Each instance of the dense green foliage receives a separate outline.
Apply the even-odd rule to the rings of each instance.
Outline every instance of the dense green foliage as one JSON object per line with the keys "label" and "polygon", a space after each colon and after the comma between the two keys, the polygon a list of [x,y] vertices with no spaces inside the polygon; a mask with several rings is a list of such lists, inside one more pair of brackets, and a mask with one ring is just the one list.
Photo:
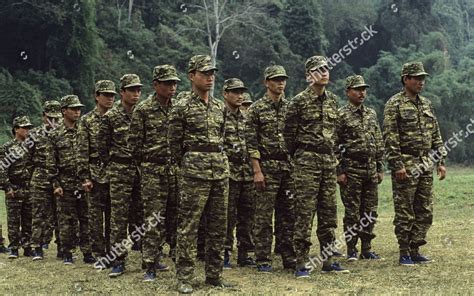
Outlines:
{"label": "dense green foliage", "polygon": [[[428,80],[424,94],[433,101],[445,140],[449,139],[453,133],[464,129],[473,117],[474,104],[471,100],[474,87],[474,45],[470,24],[474,23],[474,0],[396,0],[392,2],[377,0],[308,0],[263,0],[247,1],[227,0],[222,10],[222,19],[244,11],[250,2],[253,6],[250,15],[234,23],[222,34],[217,53],[218,76],[216,86],[217,96],[224,79],[238,76],[249,86],[252,97],[257,98],[264,92],[262,85],[262,70],[272,62],[285,65],[290,76],[286,96],[291,97],[305,88],[304,59],[314,54],[334,55],[371,26],[376,33],[336,64],[331,73],[331,89],[344,100],[344,78],[352,73],[363,74],[371,86],[367,104],[375,107],[381,120],[384,104],[388,98],[401,89],[399,75],[403,62],[421,60],[432,77]],[[89,110],[93,104],[93,83],[99,79],[111,79],[118,83],[120,76],[126,73],[138,73],[145,84],[143,97],[151,92],[151,72],[155,65],[166,63],[175,64],[183,81],[178,90],[190,88],[186,78],[187,61],[191,55],[211,52],[206,34],[206,13],[196,5],[203,5],[203,0],[180,2],[161,0],[150,1],[140,0],[4,0],[0,9],[0,33],[3,38],[0,50],[0,142],[5,141],[10,133],[9,124],[15,115],[28,114],[38,124],[42,101],[72,93],[79,95]],[[449,155],[450,160],[458,163],[473,164],[474,158],[474,135],[464,139]],[[211,34],[217,33],[212,24],[214,20],[210,7]],[[214,1],[206,0],[207,5],[212,6]],[[133,5],[129,11],[130,1]]]}

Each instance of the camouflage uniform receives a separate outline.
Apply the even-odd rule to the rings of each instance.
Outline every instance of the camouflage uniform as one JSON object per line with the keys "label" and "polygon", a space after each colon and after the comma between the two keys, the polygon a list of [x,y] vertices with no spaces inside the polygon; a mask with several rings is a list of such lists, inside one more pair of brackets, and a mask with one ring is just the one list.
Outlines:
{"label": "camouflage uniform", "polygon": [[[378,201],[378,173],[383,173],[383,141],[375,110],[362,104],[357,107],[350,102],[338,110],[338,119],[336,131],[337,137],[337,145],[340,153],[337,154],[338,158],[337,175],[346,174],[348,183],[340,186],[341,198],[345,207],[344,226],[345,233],[349,233],[351,228],[356,235],[346,236],[347,253],[351,254],[357,251],[356,247],[358,238],[360,237],[362,246],[362,254],[371,250],[371,240],[375,237],[373,230],[375,222],[366,224],[361,222],[361,218],[366,215],[376,218]],[[361,75],[353,75],[346,78],[346,89],[353,88],[368,87]],[[355,224],[360,227],[353,227]]]}
{"label": "camouflage uniform", "polygon": [[[285,124],[284,134],[288,149],[294,160],[295,196],[295,210],[296,216],[294,241],[297,263],[297,268],[303,268],[307,258],[311,243],[312,218],[316,212],[318,224],[316,232],[319,242],[321,251],[335,241],[335,229],[337,225],[336,180],[335,132],[337,113],[337,96],[327,90],[319,97],[310,86],[292,99],[288,108]],[[305,65],[306,71],[314,68],[327,67],[327,63],[324,57],[318,56],[313,56],[306,61]],[[331,259],[323,262],[327,264],[332,264]]]}
{"label": "camouflage uniform", "polygon": [[[93,110],[81,117],[78,128],[78,148],[79,152],[78,159],[78,173],[79,178],[83,183],[87,180],[92,181],[93,185],[91,192],[85,195],[89,195],[88,201],[89,217],[89,227],[92,251],[96,254],[103,256],[110,251],[110,205],[109,184],[104,167],[100,160],[98,151],[97,136],[100,126],[102,115],[97,106]],[[115,84],[109,80],[101,80],[96,83],[95,88],[95,93],[108,93],[117,94],[115,90]]]}
{"label": "camouflage uniform", "polygon": [[[152,270],[158,262],[161,249],[165,241],[167,232],[170,236],[170,245],[172,256],[174,256],[176,244],[177,184],[177,164],[172,160],[168,142],[168,133],[169,119],[172,106],[171,102],[165,105],[161,105],[156,94],[150,96],[134,109],[130,128],[129,145],[132,150],[132,157],[140,163],[141,180],[143,180],[140,185],[144,211],[144,217],[147,219],[154,216],[153,213],[166,218],[157,222],[157,226],[145,233],[142,244],[143,250],[143,262]],[[154,68],[153,79],[159,81],[180,81],[174,67],[170,65],[162,65]],[[169,218],[173,223],[167,223]]]}
{"label": "camouflage uniform", "polygon": [[[224,149],[228,157],[230,173],[229,182],[228,218],[227,229],[227,235],[225,245],[226,250],[232,250],[234,242],[234,230],[237,224],[237,233],[238,261],[242,261],[248,259],[248,251],[253,248],[252,231],[254,225],[255,205],[255,186],[253,182],[253,172],[247,149],[245,134],[245,121],[244,114],[238,109],[234,114],[229,108],[226,113],[226,123],[224,145]],[[246,90],[243,82],[235,78],[225,80],[223,90],[228,91],[241,89]]]}
{"label": "camouflage uniform", "polygon": [[[279,102],[274,102],[267,94],[254,103],[248,110],[246,122],[246,135],[248,151],[251,158],[260,160],[261,169],[265,179],[265,190],[256,192],[255,233],[255,252],[257,264],[271,264],[272,228],[273,213],[275,209],[275,232],[281,234],[279,251],[282,256],[284,268],[294,266],[293,232],[294,228],[294,202],[293,198],[294,184],[291,174],[292,166],[283,136],[284,119],[287,112],[288,101],[282,97]],[[265,79],[270,79],[278,77],[288,77],[283,66],[270,66],[265,69]]]}
{"label": "camouflage uniform", "polygon": [[[63,123],[51,133],[50,156],[53,160],[46,163],[54,165],[51,169],[53,172],[52,181],[53,189],[62,188],[63,192],[63,196],[56,196],[62,251],[65,258],[70,258],[77,241],[77,235],[79,232],[79,243],[81,251],[85,255],[91,253],[90,241],[88,225],[88,210],[86,196],[82,191],[81,182],[76,173],[78,163],[77,152],[78,147],[77,138],[78,136],[77,123],[70,129]],[[75,108],[84,106],[76,95],[68,95],[61,98],[61,108]]]}
{"label": "camouflage uniform", "polygon": [[[21,247],[29,251],[31,247],[31,203],[28,188],[31,171],[28,160],[29,156],[28,151],[28,147],[34,144],[31,140],[25,141],[21,141],[17,139],[13,139],[0,147],[0,161],[2,165],[1,170],[3,170],[2,177],[0,181],[0,185],[5,191],[5,198],[7,214],[7,221],[9,244],[10,249],[17,250]],[[27,116],[23,116],[14,118],[13,123],[13,128],[31,128],[32,126]],[[9,190],[14,190],[14,196],[9,198],[6,194]]]}
{"label": "camouflage uniform", "polygon": [[[52,172],[47,169],[54,167],[50,164],[46,164],[48,160],[52,160],[48,155],[53,127],[47,124],[43,124],[42,126],[31,130],[28,136],[35,143],[29,150],[31,155],[30,160],[32,168],[32,174],[30,184],[30,192],[32,204],[32,247],[39,248],[45,243],[49,243],[52,238],[53,229],[54,231],[58,251],[61,251],[60,241],[58,220],[56,208],[56,201],[53,195],[53,189],[50,180]],[[61,109],[61,104],[57,101],[46,101],[43,108],[44,115],[50,118],[57,119],[62,118]]]}
{"label": "camouflage uniform", "polygon": [[[131,149],[128,145],[128,139],[130,135],[130,125],[132,114],[127,113],[121,102],[105,113],[101,121],[97,137],[97,144],[99,156],[106,169],[106,174],[110,184],[111,214],[111,226],[110,242],[111,246],[118,245],[122,245],[123,241],[127,239],[127,225],[129,225],[132,216],[143,216],[139,194],[139,174],[136,160],[132,159]],[[125,74],[121,79],[121,89],[136,86],[142,86],[139,77],[134,74]],[[124,265],[127,252],[125,249],[117,258],[114,262],[114,266]],[[131,233],[142,226],[140,225],[135,225],[135,229],[129,226],[128,230]]]}
{"label": "camouflage uniform", "polygon": [[[177,257],[176,266],[178,281],[189,285],[194,273],[198,225],[202,215],[206,215],[206,261],[205,265],[206,279],[217,280],[221,277],[223,265],[223,254],[227,215],[229,167],[227,157],[222,150],[223,140],[225,107],[223,103],[210,96],[207,104],[194,91],[187,97],[183,98],[183,102],[173,108],[169,125],[169,138],[171,151],[180,166],[181,181],[180,186],[180,198],[178,212]],[[191,58],[188,68],[189,72],[196,71],[208,71],[217,69],[211,64],[211,57],[199,55]]]}
{"label": "camouflage uniform", "polygon": [[[441,154],[438,165],[444,165],[444,158],[447,153],[443,145],[438,123],[431,102],[424,97],[418,95],[414,102],[403,91],[391,97],[385,105],[384,116],[384,137],[387,161],[392,173],[392,183],[395,212],[394,222],[396,235],[398,240],[401,257],[410,253],[417,253],[419,246],[426,244],[426,235],[432,223],[433,217],[433,200],[432,196],[433,178],[433,160],[432,151],[436,151],[437,155]],[[410,75],[410,76],[429,75],[424,71],[422,63],[407,63],[403,67],[401,76]],[[395,172],[403,168],[407,170],[408,178],[401,181],[396,181]]]}

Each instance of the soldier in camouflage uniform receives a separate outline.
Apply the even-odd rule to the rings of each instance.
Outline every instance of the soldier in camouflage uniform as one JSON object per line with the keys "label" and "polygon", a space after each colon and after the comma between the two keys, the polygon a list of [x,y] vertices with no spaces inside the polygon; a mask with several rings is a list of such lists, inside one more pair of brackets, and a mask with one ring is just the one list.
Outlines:
{"label": "soldier in camouflage uniform", "polygon": [[10,253],[9,258],[14,259],[19,256],[18,249],[23,246],[24,252],[24,256],[31,256],[31,202],[28,190],[31,168],[28,161],[29,157],[28,148],[34,144],[27,136],[30,128],[33,126],[27,116],[14,117],[12,131],[15,138],[0,147],[0,161],[2,165],[0,175],[0,186],[5,192],[5,199],[7,214],[7,222]]}
{"label": "soldier in camouflage uniform", "polygon": [[180,166],[180,173],[182,178],[180,184],[180,197],[178,215],[177,256],[176,266],[178,281],[178,291],[182,293],[192,293],[191,279],[194,273],[198,225],[202,215],[206,216],[206,256],[205,260],[206,282],[211,285],[225,287],[230,286],[221,277],[223,265],[224,240],[226,232],[229,166],[227,157],[222,150],[225,124],[224,120],[225,107],[222,102],[212,97],[209,93],[214,83],[216,67],[212,64],[210,56],[196,55],[190,59],[188,67],[188,77],[192,84],[192,93],[173,108],[169,125],[169,138],[171,151]]}
{"label": "soldier in camouflage uniform", "polygon": [[396,94],[387,101],[384,112],[384,137],[387,161],[392,174],[392,186],[395,211],[394,224],[400,252],[399,264],[411,266],[415,263],[428,263],[432,261],[419,253],[419,247],[426,244],[426,235],[432,223],[433,217],[433,198],[432,194],[433,182],[433,169],[436,164],[440,180],[445,179],[446,171],[444,160],[447,152],[444,146],[432,104],[428,99],[419,95],[425,85],[425,79],[428,75],[421,62],[405,63],[401,71],[402,92]]}
{"label": "soldier in camouflage uniform", "polygon": [[78,170],[77,174],[82,182],[82,186],[84,190],[89,197],[88,210],[89,208],[89,228],[91,239],[91,247],[96,256],[103,256],[110,251],[110,205],[109,186],[104,167],[100,160],[98,152],[97,136],[101,120],[103,116],[113,105],[116,93],[115,88],[115,84],[109,80],[101,80],[96,82],[95,89],[96,107],[91,111],[82,117],[78,129]]}
{"label": "soldier in camouflage uniform", "polygon": [[[168,131],[171,109],[173,105],[171,99],[175,94],[179,80],[175,68],[170,65],[161,65],[155,67],[153,71],[153,86],[156,94],[150,96],[134,109],[130,129],[129,145],[132,150],[132,157],[140,163],[141,181],[141,196],[143,201],[144,213],[144,218],[154,217],[153,213],[166,218],[160,221],[145,234],[142,244],[143,248],[143,261],[146,266],[144,281],[154,281],[156,277],[157,264],[159,270],[168,270],[166,266],[160,264],[161,250],[166,238],[166,234],[170,235],[170,245],[172,257],[174,256],[176,245],[177,180],[177,164],[171,159],[171,153],[168,143]],[[169,218],[173,223],[166,223]]]}
{"label": "soldier in camouflage uniform", "polygon": [[47,164],[49,150],[48,149],[50,144],[52,132],[58,125],[62,117],[60,102],[51,100],[44,103],[43,112],[43,125],[33,129],[29,132],[29,137],[34,141],[34,145],[29,149],[31,156],[29,160],[33,169],[30,184],[30,191],[32,203],[32,246],[34,249],[33,260],[43,260],[43,250],[42,245],[49,243],[52,238],[53,229],[55,232],[55,236],[58,253],[57,258],[63,259],[61,248],[55,198],[53,194],[53,189],[49,178],[53,172],[47,170],[53,166]]}
{"label": "soldier in camouflage uniform", "polygon": [[63,260],[64,265],[69,265],[73,263],[72,253],[76,243],[76,236],[79,231],[79,240],[80,248],[83,254],[83,263],[92,264],[96,261],[91,252],[88,222],[88,210],[86,197],[80,185],[81,181],[77,176],[77,171],[78,160],[77,156],[78,142],[78,134],[77,123],[80,117],[82,105],[78,97],[74,95],[66,95],[60,99],[63,121],[61,125],[51,133],[50,154],[52,161],[46,163],[52,165],[51,172],[52,170],[51,182],[53,186],[53,193],[57,200],[58,213]]}
{"label": "soldier in camouflage uniform", "polygon": [[[124,74],[120,80],[120,91],[121,99],[120,103],[105,113],[101,121],[97,137],[97,143],[99,156],[106,169],[106,173],[110,183],[111,213],[111,229],[110,240],[111,246],[119,246],[124,244],[127,240],[127,227],[131,216],[136,215],[135,211],[139,211],[135,207],[139,202],[139,174],[136,160],[132,159],[131,148],[127,142],[130,135],[130,125],[133,109],[139,100],[141,95],[141,89],[142,85],[139,77],[135,74]],[[114,259],[112,263],[113,268],[109,276],[114,277],[122,275],[125,270],[125,260],[127,256],[127,251],[126,249],[114,255]]]}
{"label": "soldier in camouflage uniform", "polygon": [[[368,86],[361,75],[353,75],[346,78],[346,92],[349,102],[343,107],[338,110],[338,119],[336,128],[338,153],[337,180],[340,186],[341,198],[345,206],[344,225],[344,232],[352,235],[345,235],[348,261],[357,261],[357,240],[361,239],[361,259],[381,259],[378,255],[371,251],[371,240],[375,237],[373,230],[377,216],[378,194],[377,189],[379,184],[383,179],[383,141],[375,110],[363,104]],[[367,217],[372,218],[367,222]]]}
{"label": "soldier in camouflage uniform", "polygon": [[280,235],[279,253],[281,254],[284,268],[295,269],[295,257],[293,245],[294,218],[293,181],[291,176],[292,164],[290,160],[283,135],[284,120],[287,110],[288,101],[284,98],[284,91],[288,77],[285,70],[282,66],[274,65],[266,68],[264,72],[264,82],[267,90],[264,97],[255,102],[248,110],[246,124],[246,135],[248,150],[252,162],[254,177],[254,182],[257,190],[255,220],[255,252],[258,271],[263,272],[272,272],[271,257],[273,213],[275,209],[275,233]]}
{"label": "soldier in camouflage uniform", "polygon": [[241,104],[244,98],[243,94],[247,89],[241,80],[236,78],[226,79],[223,88],[223,95],[227,110],[226,113],[226,122],[224,146],[229,162],[230,173],[229,182],[229,192],[227,234],[225,245],[224,262],[224,268],[231,268],[230,259],[230,254],[233,248],[234,240],[234,230],[237,225],[237,246],[238,250],[237,263],[241,266],[256,266],[255,261],[248,254],[249,250],[253,248],[252,233],[255,211],[255,186],[253,182],[253,173],[251,163],[248,154],[245,136],[245,120],[244,115],[240,110]]}
{"label": "soldier in camouflage uniform", "polygon": [[241,106],[239,107],[240,111],[245,113],[251,105],[253,102],[251,98],[249,93],[245,92],[243,95],[243,100]]}
{"label": "soldier in camouflage uniform", "polygon": [[319,241],[321,253],[324,255],[323,272],[348,272],[332,260],[333,255],[332,250],[327,251],[335,241],[335,229],[337,225],[335,140],[336,140],[337,96],[325,89],[329,81],[329,69],[326,59],[321,56],[314,56],[307,59],[305,63],[305,76],[311,84],[291,100],[285,122],[284,134],[288,149],[294,160],[295,196],[296,201],[295,206],[296,220],[295,225],[294,242],[297,261],[296,277],[309,277],[309,271],[305,265],[311,244],[312,218],[317,213],[317,228],[316,233]]}

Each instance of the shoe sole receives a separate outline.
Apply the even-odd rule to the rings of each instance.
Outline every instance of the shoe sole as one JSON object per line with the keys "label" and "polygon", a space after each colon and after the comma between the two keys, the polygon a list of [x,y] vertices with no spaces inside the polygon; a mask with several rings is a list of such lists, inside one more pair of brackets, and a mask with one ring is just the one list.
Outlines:
{"label": "shoe sole", "polygon": [[310,276],[309,275],[306,275],[302,276],[295,276],[296,279],[310,278]]}
{"label": "shoe sole", "polygon": [[224,270],[228,270],[232,269],[232,267],[223,267]]}
{"label": "shoe sole", "polygon": [[36,256],[32,258],[32,261],[38,261],[43,260],[43,257]]}
{"label": "shoe sole", "polygon": [[144,279],[143,282],[154,282],[157,280],[155,279]]}
{"label": "shoe sole", "polygon": [[345,261],[349,262],[353,262],[358,261],[358,259],[356,258],[351,257],[353,258],[349,258]]}
{"label": "shoe sole", "polygon": [[16,259],[19,257],[17,256],[9,256],[8,259]]}
{"label": "shoe sole", "polygon": [[73,265],[73,263],[69,262],[63,262],[64,265]]}
{"label": "shoe sole", "polygon": [[400,266],[409,267],[414,267],[415,265],[415,263],[409,264],[405,264],[399,263]]}
{"label": "shoe sole", "polygon": [[322,271],[322,273],[331,274],[331,273],[336,274],[349,274],[350,272],[349,270],[337,271],[334,270],[330,271]]}
{"label": "shoe sole", "polygon": [[124,273],[123,272],[121,273],[117,273],[109,274],[108,276],[111,278],[115,278],[120,276]]}

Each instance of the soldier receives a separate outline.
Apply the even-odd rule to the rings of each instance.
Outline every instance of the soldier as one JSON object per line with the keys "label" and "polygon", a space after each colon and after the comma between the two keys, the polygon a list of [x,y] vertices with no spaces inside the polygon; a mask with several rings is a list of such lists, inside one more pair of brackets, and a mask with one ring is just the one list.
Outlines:
{"label": "soldier", "polygon": [[[377,215],[378,195],[377,188],[383,179],[383,141],[375,110],[363,104],[366,96],[366,90],[368,86],[361,75],[353,75],[346,78],[346,94],[349,100],[348,104],[338,110],[338,119],[336,131],[338,152],[337,181],[340,186],[341,198],[345,207],[344,226],[344,233],[349,234],[345,236],[347,248],[347,261],[357,261],[357,240],[361,239],[361,259],[381,259],[378,255],[371,251],[371,242],[374,237],[373,230]],[[367,217],[374,218],[366,222]]]}
{"label": "soldier", "polygon": [[[425,78],[430,75],[425,71],[422,62],[404,63],[401,73],[401,81],[404,89],[390,98],[385,105],[384,116],[384,137],[387,161],[392,174],[392,184],[395,213],[394,221],[395,231],[398,241],[400,254],[399,263],[405,266],[412,266],[416,263],[429,263],[433,261],[419,253],[419,247],[426,244],[426,235],[432,223],[433,217],[433,199],[432,195],[433,179],[433,170],[436,162],[439,179],[443,180],[446,175],[446,169],[444,165],[444,157],[448,154],[444,147],[438,124],[431,102],[420,94],[425,84]],[[439,162],[433,160],[432,150],[441,155]]]}
{"label": "soldier", "polygon": [[[115,250],[127,241],[127,227],[131,216],[136,214],[135,211],[139,211],[133,206],[138,203],[139,187],[139,175],[136,161],[132,158],[131,149],[128,145],[128,139],[130,135],[130,125],[133,109],[140,98],[142,85],[137,74],[124,74],[120,80],[120,93],[121,99],[120,103],[105,113],[101,121],[97,137],[97,143],[99,156],[106,169],[106,173],[109,179],[110,185],[109,191],[111,202],[111,231],[110,238],[111,248]],[[125,270],[125,260],[127,256],[127,249],[120,248],[120,252],[114,255],[114,259],[112,263],[112,270],[109,274],[109,277],[117,277],[123,274]]]}
{"label": "soldier", "polygon": [[335,241],[335,229],[337,225],[336,190],[336,163],[335,148],[337,108],[337,96],[326,90],[329,79],[329,71],[327,60],[321,56],[314,56],[307,59],[305,63],[305,75],[310,84],[307,88],[292,99],[288,109],[285,125],[284,134],[288,149],[294,160],[295,196],[296,202],[295,207],[296,219],[295,226],[294,241],[297,263],[295,274],[297,278],[309,277],[309,269],[305,266],[311,244],[312,218],[317,212],[317,234],[321,252],[324,257],[322,271],[327,272],[349,272],[333,261],[332,245]]}
{"label": "soldier", "polygon": [[241,80],[236,78],[226,79],[223,88],[223,93],[226,109],[227,107],[224,146],[229,162],[230,173],[229,182],[229,193],[227,227],[227,235],[225,244],[224,263],[224,268],[231,268],[230,256],[234,243],[234,230],[237,224],[237,244],[238,250],[237,263],[241,266],[256,266],[254,259],[248,256],[248,252],[253,248],[252,233],[255,211],[255,187],[253,183],[253,173],[251,163],[248,154],[245,136],[245,118],[240,108],[244,97],[244,93],[247,89]]}
{"label": "soldier", "polygon": [[209,93],[214,84],[216,67],[212,64],[210,56],[196,55],[191,58],[188,65],[188,77],[192,85],[192,93],[181,102],[173,108],[169,128],[169,138],[171,151],[180,166],[181,181],[180,186],[180,197],[178,214],[177,253],[177,262],[176,266],[178,281],[178,292],[183,293],[192,293],[193,289],[190,282],[194,272],[198,225],[202,215],[206,216],[206,260],[205,264],[206,278],[206,283],[214,286],[227,287],[232,286],[221,278],[223,265],[223,254],[227,215],[229,167],[227,157],[222,150],[225,125],[224,121],[225,107],[222,102],[212,97]]}
{"label": "soldier", "polygon": [[134,110],[130,128],[129,146],[132,150],[132,157],[139,162],[142,181],[140,185],[145,217],[147,219],[156,215],[167,218],[158,221],[157,225],[145,233],[143,240],[143,259],[146,269],[143,281],[154,281],[156,277],[156,270],[164,271],[170,268],[159,263],[162,247],[166,239],[166,235],[169,235],[170,252],[174,258],[176,243],[177,179],[177,164],[171,159],[171,153],[168,143],[168,129],[172,103],[171,99],[175,94],[179,80],[175,68],[170,65],[161,65],[155,67],[153,71],[153,86],[156,94],[151,95]]}
{"label": "soldier", "polygon": [[0,147],[0,161],[2,165],[0,175],[1,176],[0,185],[5,192],[5,198],[7,214],[7,222],[10,253],[8,258],[13,259],[17,259],[19,255],[18,248],[23,247],[25,257],[31,256],[31,202],[28,190],[28,185],[30,177],[31,171],[28,160],[29,156],[27,148],[33,144],[31,140],[26,141],[28,133],[33,126],[27,116],[14,117],[12,132],[15,138]]}
{"label": "soldier", "polygon": [[250,107],[253,102],[251,98],[249,93],[248,92],[244,92],[243,96],[243,100],[240,107],[239,108],[241,112],[247,112],[249,107]]}
{"label": "soldier", "polygon": [[[89,227],[91,239],[91,246],[92,250],[96,256],[104,257],[110,250],[110,205],[109,186],[106,174],[103,166],[100,160],[98,152],[97,135],[102,117],[113,105],[116,93],[114,81],[106,80],[101,80],[96,82],[95,87],[95,95],[96,107],[91,111],[82,117],[78,129],[78,151],[79,149],[78,175],[82,183],[83,190],[89,195],[88,201],[89,217]],[[108,266],[98,265],[96,267],[104,268]]]}
{"label": "soldier", "polygon": [[96,261],[91,252],[88,224],[88,212],[86,196],[81,189],[81,181],[78,177],[76,172],[78,163],[77,153],[78,145],[78,136],[77,123],[80,117],[82,107],[84,106],[76,95],[66,95],[60,99],[63,122],[57,129],[52,132],[50,147],[50,153],[53,175],[51,179],[53,187],[53,193],[57,199],[58,214],[60,231],[61,243],[63,255],[63,264],[68,265],[73,264],[72,252],[76,244],[77,234],[79,229],[79,240],[80,248],[83,254],[83,262],[87,264],[94,264]]}
{"label": "soldier", "polygon": [[293,246],[294,216],[293,183],[291,175],[291,163],[283,136],[284,119],[287,111],[288,102],[283,95],[288,77],[284,68],[278,65],[273,65],[266,68],[264,72],[264,82],[266,89],[266,94],[248,109],[246,124],[246,134],[248,150],[252,164],[254,176],[254,182],[257,190],[255,220],[255,250],[258,272],[272,272],[271,256],[273,213],[275,209],[275,224],[276,242],[280,245],[279,249],[285,269],[295,269],[295,256]]}
{"label": "soldier", "polygon": [[57,127],[62,116],[61,111],[61,104],[57,101],[51,100],[44,103],[42,119],[43,125],[34,129],[29,133],[29,137],[34,141],[34,145],[29,149],[31,156],[29,160],[33,169],[30,184],[30,191],[32,203],[32,246],[34,250],[32,258],[34,261],[43,259],[43,246],[51,241],[54,229],[57,248],[57,258],[62,260],[63,256],[60,243],[59,229],[55,198],[53,194],[53,189],[50,180],[52,172],[47,170],[53,167],[47,164],[47,160],[52,158],[48,157],[52,131]]}

